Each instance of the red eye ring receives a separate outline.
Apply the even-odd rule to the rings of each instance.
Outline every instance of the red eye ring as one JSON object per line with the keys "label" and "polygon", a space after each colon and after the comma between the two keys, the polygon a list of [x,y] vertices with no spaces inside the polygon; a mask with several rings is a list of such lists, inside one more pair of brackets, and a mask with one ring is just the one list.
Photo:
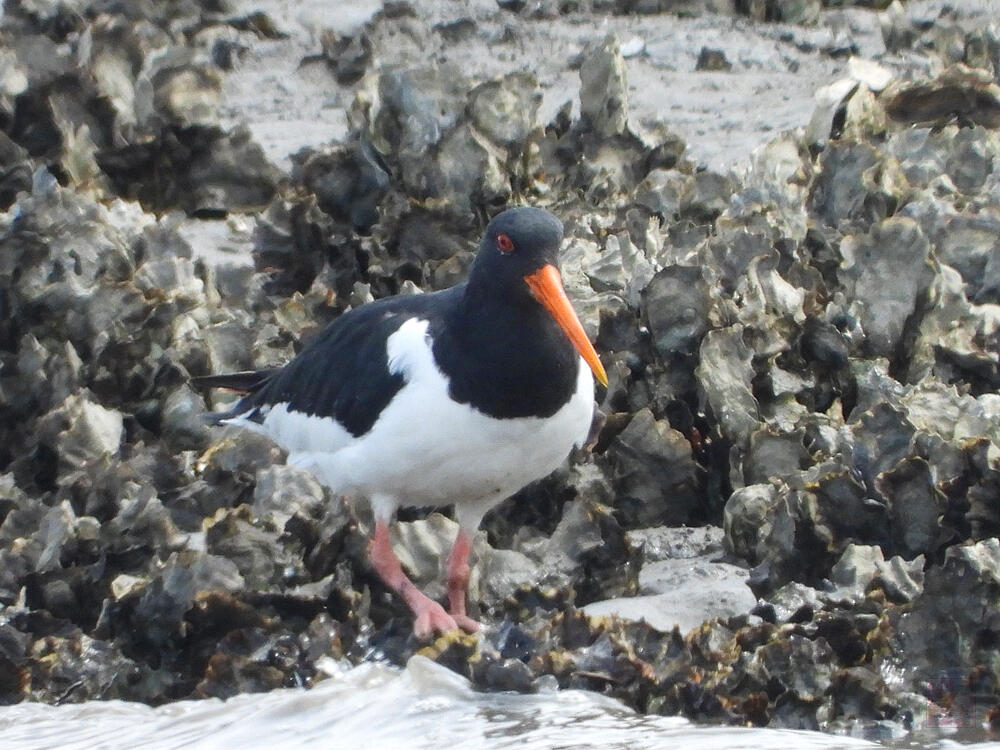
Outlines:
{"label": "red eye ring", "polygon": [[499,234],[496,239],[496,245],[499,250],[504,253],[511,253],[514,249],[514,244],[510,237],[506,234]]}

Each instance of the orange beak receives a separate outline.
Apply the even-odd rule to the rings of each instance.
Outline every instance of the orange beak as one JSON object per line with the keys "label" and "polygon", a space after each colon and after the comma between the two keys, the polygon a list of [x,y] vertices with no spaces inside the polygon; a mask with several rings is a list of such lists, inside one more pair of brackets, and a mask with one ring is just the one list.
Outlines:
{"label": "orange beak", "polygon": [[534,297],[545,307],[565,333],[580,355],[590,367],[598,381],[607,388],[608,384],[607,375],[572,306],[564,290],[559,271],[555,266],[548,264],[524,278]]}

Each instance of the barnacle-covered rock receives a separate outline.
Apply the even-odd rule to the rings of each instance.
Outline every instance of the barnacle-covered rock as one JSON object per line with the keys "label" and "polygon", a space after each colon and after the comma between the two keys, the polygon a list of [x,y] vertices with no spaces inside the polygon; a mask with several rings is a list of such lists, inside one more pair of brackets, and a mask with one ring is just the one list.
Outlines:
{"label": "barnacle-covered rock", "polygon": [[514,165],[525,147],[525,136],[533,129],[538,103],[535,80],[527,75],[510,75],[469,91],[469,84],[461,72],[451,67],[427,67],[404,71],[386,70],[379,75],[373,87],[355,106],[364,112],[365,136],[385,161],[399,170],[403,188],[410,195],[452,215],[462,216],[475,206],[501,205],[510,196],[510,178],[504,173]]}
{"label": "barnacle-covered rock", "polygon": [[[839,249],[843,257],[843,273],[845,290],[860,303],[860,323],[866,335],[866,345],[872,355],[890,357],[894,355],[901,341],[905,324],[916,308],[919,296],[925,293],[934,275],[929,263],[930,244],[914,221],[902,218],[893,218],[873,227],[870,234],[845,238]],[[883,279],[892,274],[895,283],[887,289]]]}
{"label": "barnacle-covered rock", "polygon": [[912,561],[906,561],[897,556],[885,561],[881,547],[850,544],[831,570],[830,580],[834,586],[833,597],[848,597],[861,601],[872,586],[882,589],[890,600],[898,602],[911,601],[922,592],[924,579],[923,558],[919,556]]}
{"label": "barnacle-covered rock", "polygon": [[619,40],[610,36],[587,55],[580,69],[581,85],[581,110],[582,126],[591,130],[597,135],[605,138],[625,134],[628,122],[628,95],[624,61],[621,55]]}
{"label": "barnacle-covered rock", "polygon": [[[611,379],[587,446],[563,468],[493,511],[475,541],[471,605],[486,626],[481,639],[449,635],[427,651],[484,689],[530,691],[550,684],[599,690],[638,708],[704,720],[860,731],[958,705],[994,675],[991,546],[1000,530],[998,162],[995,24],[971,22],[965,5],[939,14],[895,2],[880,16],[889,57],[880,59],[871,10],[817,14],[818,2],[665,2],[521,3],[524,19],[391,2],[360,29],[321,33],[285,88],[243,103],[241,88],[285,36],[263,12],[235,17],[217,3],[112,5],[81,2],[7,3],[0,29],[0,291],[0,701],[120,697],[155,702],[311,683],[325,655],[355,663],[376,653],[401,663],[416,651],[406,614],[366,563],[368,511],[362,498],[338,498],[258,434],[207,429],[199,412],[231,404],[236,395],[192,391],[190,375],[280,366],[337,314],[389,294],[429,292],[464,280],[483,222],[510,202],[547,206],[565,222],[562,279]],[[818,26],[786,29],[782,66],[826,54],[840,79],[818,92],[812,121],[748,154],[748,170],[695,166],[643,91],[664,70],[659,44],[636,18],[636,41],[616,42],[625,19],[607,18],[595,38],[595,13],[738,12]],[[408,509],[395,540],[408,571],[437,596],[456,525],[444,515]],[[322,138],[286,160],[254,115],[289,102],[301,88],[322,91]],[[537,44],[537,18],[557,23],[569,24],[530,73],[511,54]],[[733,71],[696,74],[718,83],[756,64],[720,40]]]}
{"label": "barnacle-covered rock", "polygon": [[84,394],[69,396],[62,405],[45,417],[42,433],[51,443],[58,456],[61,465],[66,472],[82,468],[86,465],[117,454],[122,441],[124,430],[122,415],[114,410],[106,408]]}
{"label": "barnacle-covered rock", "polygon": [[661,356],[667,358],[677,355],[691,355],[710,327],[711,298],[709,293],[710,287],[699,267],[671,265],[662,269],[653,277],[643,291],[642,308],[649,326],[654,347]]}
{"label": "barnacle-covered rock", "polygon": [[320,512],[327,500],[323,488],[311,473],[297,467],[278,464],[264,467],[257,471],[255,480],[252,509],[254,517],[272,523],[279,528],[283,527],[292,516],[298,514],[307,517],[314,516]]}
{"label": "barnacle-covered rock", "polygon": [[687,558],[668,559],[644,565],[639,576],[640,591],[638,596],[605,600],[588,604],[583,611],[594,617],[613,615],[627,620],[642,621],[663,632],[670,632],[675,626],[684,634],[708,620],[716,618],[724,620],[745,613],[753,608],[757,600],[746,583],[748,573],[746,569],[729,563],[714,561],[710,555]]}
{"label": "barnacle-covered rock", "polygon": [[689,441],[666,420],[657,420],[648,408],[637,412],[626,427],[609,447],[608,454],[616,489],[616,496],[613,501],[620,512],[628,517],[631,523],[646,526],[669,521],[675,523],[689,521],[697,516],[697,471]]}
{"label": "barnacle-covered rock", "polygon": [[996,128],[1000,123],[1000,88],[988,71],[972,69],[962,64],[957,64],[941,73],[938,77],[930,81],[912,82],[898,82],[887,89],[883,95],[886,100],[886,112],[895,120],[912,124],[942,123],[949,120],[957,115],[988,128]]}
{"label": "barnacle-covered rock", "polygon": [[745,445],[758,420],[758,405],[752,391],[753,369],[751,363],[752,353],[743,340],[744,330],[742,326],[732,326],[727,328],[709,331],[702,341],[699,364],[696,373],[704,401],[719,421],[727,438],[738,445]]}
{"label": "barnacle-covered rock", "polygon": [[957,669],[967,673],[980,663],[994,670],[994,657],[986,643],[998,627],[996,614],[1000,552],[995,538],[972,544],[952,546],[946,553],[943,565],[931,568],[926,574],[923,592],[915,598],[911,608],[901,613],[893,612],[892,619],[896,627],[890,642],[892,650],[886,659],[898,659],[905,654],[905,660],[897,663],[904,665],[905,675],[915,686],[921,681],[932,683],[948,670]]}

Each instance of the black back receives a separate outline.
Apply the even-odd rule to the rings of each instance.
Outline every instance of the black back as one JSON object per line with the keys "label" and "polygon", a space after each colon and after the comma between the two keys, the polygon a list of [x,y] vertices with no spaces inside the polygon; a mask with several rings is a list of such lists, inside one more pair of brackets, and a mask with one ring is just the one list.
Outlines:
{"label": "black back", "polygon": [[260,407],[286,403],[289,410],[322,417],[332,417],[357,438],[370,430],[380,414],[404,384],[403,376],[391,374],[388,368],[387,339],[409,318],[425,316],[429,310],[440,304],[436,297],[454,295],[452,290],[436,294],[385,298],[350,311],[333,321],[304,348],[294,359],[265,379],[258,388],[240,401],[229,413],[236,415],[255,407],[250,419],[263,420]]}
{"label": "black back", "polygon": [[[450,397],[495,418],[551,416],[574,395],[580,359],[571,343],[546,310],[532,296],[522,277],[546,264],[555,264],[562,237],[562,225],[550,214],[539,209],[521,208],[503,212],[488,226],[467,283],[436,293],[383,299],[345,313],[326,328],[283,368],[263,376],[260,383],[223,418],[253,410],[249,418],[263,420],[260,407],[284,403],[293,411],[334,419],[356,437],[365,434],[404,384],[403,376],[388,371],[387,339],[409,318],[428,320],[433,354],[440,369],[450,380]],[[496,247],[499,234],[510,236],[516,250],[505,254]]]}

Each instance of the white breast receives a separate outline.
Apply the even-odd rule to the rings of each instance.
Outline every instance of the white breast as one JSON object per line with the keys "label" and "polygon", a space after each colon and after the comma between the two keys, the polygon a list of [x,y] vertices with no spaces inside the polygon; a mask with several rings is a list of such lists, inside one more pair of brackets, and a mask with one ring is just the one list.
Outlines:
{"label": "white breast", "polygon": [[593,412],[593,383],[590,370],[581,359],[576,391],[568,403],[550,418],[496,419],[448,397],[448,380],[435,364],[427,334],[428,322],[416,319],[405,322],[387,341],[390,371],[403,375],[406,382],[367,433],[355,439],[331,418],[321,418],[288,411],[283,404],[269,410],[262,429],[289,452],[289,462],[312,470],[319,480],[336,492],[369,498],[378,514],[387,518],[400,505],[422,506],[455,504],[460,523],[476,526],[484,511],[532,481],[542,478],[558,467],[575,445],[582,445],[588,434]]}

